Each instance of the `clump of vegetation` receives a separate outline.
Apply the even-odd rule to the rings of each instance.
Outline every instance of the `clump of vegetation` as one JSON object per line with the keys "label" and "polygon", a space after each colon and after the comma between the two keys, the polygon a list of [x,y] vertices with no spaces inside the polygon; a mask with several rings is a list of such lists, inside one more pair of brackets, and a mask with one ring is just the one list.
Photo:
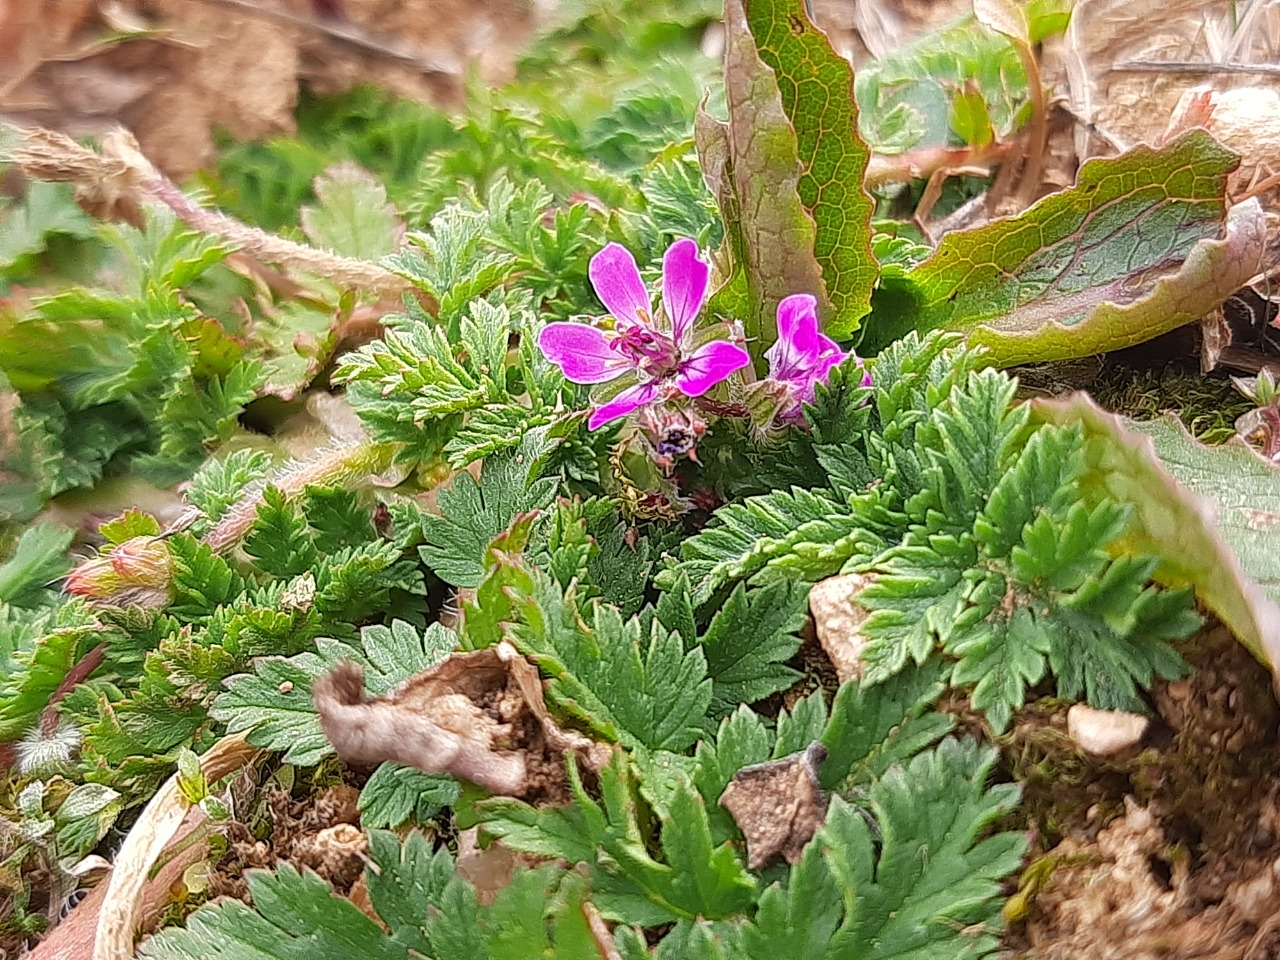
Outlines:
{"label": "clump of vegetation", "polygon": [[[5,259],[0,325],[0,508],[8,559],[0,568],[0,736],[6,764],[0,795],[7,942],[28,942],[57,920],[95,850],[108,852],[167,781],[207,816],[211,870],[271,820],[251,785],[205,782],[198,758],[242,737],[263,752],[254,763],[306,804],[320,781],[358,786],[356,839],[336,853],[246,874],[248,896],[190,910],[141,943],[141,957],[396,957],[984,957],[998,949],[1004,903],[1030,842],[1009,824],[1020,786],[993,778],[1001,739],[1031,699],[1147,714],[1151,687],[1189,675],[1185,644],[1211,616],[1263,660],[1280,646],[1270,564],[1256,525],[1217,524],[1198,494],[1278,490],[1273,471],[1242,445],[1222,457],[1165,420],[1132,425],[1080,397],[1022,402],[1006,366],[1078,358],[1133,344],[1201,316],[1255,269],[1241,254],[1252,214],[1227,199],[1233,157],[1200,129],[1082,166],[1076,186],[929,246],[893,221],[892,157],[914,149],[1003,150],[1044,108],[1030,46],[1065,26],[1066,11],[1044,3],[1016,9],[1022,32],[969,24],[855,76],[797,0],[727,1],[722,83],[694,34],[721,11],[675,0],[642,11],[595,4],[543,36],[507,88],[473,95],[459,118],[362,90],[332,102],[303,98],[295,140],[228,147],[200,183],[234,218],[196,204],[119,137],[95,149],[32,133],[12,154],[26,172],[75,186],[36,183],[9,219],[26,230]],[[840,636],[809,615],[810,585],[839,576],[850,583]],[[157,497],[167,510],[105,509],[106,492],[119,485]],[[469,855],[521,863],[495,884],[464,865]],[[844,672],[826,687],[806,666],[826,655]],[[82,498],[78,531],[53,520],[74,496]],[[66,552],[75,537],[94,554],[72,565]],[[959,698],[974,737],[956,731]]]}

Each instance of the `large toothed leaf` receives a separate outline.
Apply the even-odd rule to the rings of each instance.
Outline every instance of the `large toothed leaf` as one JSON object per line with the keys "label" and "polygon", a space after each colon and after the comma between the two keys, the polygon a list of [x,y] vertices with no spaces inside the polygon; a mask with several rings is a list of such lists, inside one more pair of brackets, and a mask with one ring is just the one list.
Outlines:
{"label": "large toothed leaf", "polygon": [[705,179],[721,205],[734,261],[734,306],[747,310],[743,317],[749,339],[760,352],[776,338],[776,305],[790,293],[809,292],[819,297],[822,314],[831,312],[823,292],[822,269],[814,256],[816,237],[814,222],[801,201],[798,187],[802,174],[795,132],[785,111],[773,71],[760,58],[746,20],[741,0],[727,0],[725,7],[726,32],[725,95],[729,113],[728,125],[700,110],[695,125],[695,137]]}
{"label": "large toothed leaf", "polygon": [[895,316],[869,334],[880,347],[907,329],[948,329],[968,333],[971,342],[987,346],[999,365],[1082,357],[1134,345],[1204,316],[1257,272],[1265,239],[1261,208],[1251,201],[1226,212],[1226,178],[1238,160],[1203,131],[1195,130],[1158,149],[1142,145],[1119,157],[1091,160],[1081,167],[1076,186],[1045,198],[1019,215],[946,235],[932,257],[912,269],[891,291]]}
{"label": "large toothed leaf", "polygon": [[815,221],[816,234],[814,251],[832,309],[822,318],[828,333],[842,339],[857,329],[861,318],[867,314],[878,271],[871,249],[873,202],[862,186],[871,151],[858,133],[858,110],[853,93],[853,74],[849,62],[833,50],[829,39],[811,21],[804,0],[748,0],[747,17],[761,60],[774,72],[785,111],[795,131],[802,174],[797,185],[801,201]]}
{"label": "large toothed leaf", "polygon": [[1083,481],[1099,492],[1134,506],[1132,528],[1126,540],[1131,548],[1160,556],[1161,563],[1156,575],[1163,583],[1194,586],[1201,602],[1219,616],[1255,656],[1274,667],[1280,663],[1280,561],[1275,532],[1280,521],[1280,473],[1240,442],[1210,449],[1196,442],[1175,419],[1133,424],[1101,410],[1084,394],[1058,401],[1036,401],[1036,416],[1060,424],[1080,424],[1085,431],[1088,471]]}
{"label": "large toothed leaf", "polygon": [[366,171],[352,163],[343,163],[332,168],[316,179],[315,190],[319,204],[302,208],[300,217],[303,229],[313,244],[347,256],[375,261],[396,251],[403,228],[393,206],[388,203],[385,187]]}

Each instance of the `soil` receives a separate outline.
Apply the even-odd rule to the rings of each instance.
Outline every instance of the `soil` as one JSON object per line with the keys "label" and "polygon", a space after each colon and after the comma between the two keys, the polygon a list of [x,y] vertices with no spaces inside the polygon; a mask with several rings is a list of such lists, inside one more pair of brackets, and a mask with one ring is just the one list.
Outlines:
{"label": "soil", "polygon": [[1024,802],[1014,817],[1036,837],[1019,894],[1010,901],[1004,956],[1048,960],[1084,957],[1175,960],[1280,957],[1280,839],[1280,786],[1272,775],[1280,759],[1277,723],[1280,719],[1268,672],[1220,627],[1205,632],[1186,654],[1196,671],[1184,680],[1158,683],[1151,693],[1157,719],[1136,755],[1108,761],[1082,757],[1066,733],[1066,706],[1043,700],[1020,714],[1011,733],[1000,740],[1006,773],[1024,783]]}
{"label": "soil", "polygon": [[264,798],[261,839],[243,822],[231,821],[227,833],[227,851],[212,871],[207,888],[208,899],[231,897],[249,902],[249,893],[245,878],[246,871],[257,868],[276,868],[280,862],[290,862],[300,867],[310,867],[342,893],[347,893],[363,872],[367,840],[359,827],[358,788],[339,782],[297,802],[286,792],[276,787],[268,789]]}

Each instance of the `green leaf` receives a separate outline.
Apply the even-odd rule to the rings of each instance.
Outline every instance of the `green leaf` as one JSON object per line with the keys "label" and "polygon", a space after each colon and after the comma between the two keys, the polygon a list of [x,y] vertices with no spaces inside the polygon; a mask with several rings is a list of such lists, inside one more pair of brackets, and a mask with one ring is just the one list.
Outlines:
{"label": "green leaf", "polygon": [[21,268],[32,258],[46,250],[51,238],[61,236],[84,240],[94,237],[93,220],[74,202],[72,185],[34,180],[26,188],[22,206],[6,211],[0,236],[0,270],[5,272],[7,280],[13,279],[14,268]]}
{"label": "green leaf", "polygon": [[990,144],[995,139],[995,132],[985,97],[975,84],[970,83],[955,92],[952,103],[950,122],[951,128],[962,141],[971,146],[981,148]]}
{"label": "green leaf", "polygon": [[1100,409],[1084,394],[1061,401],[1035,401],[1036,417],[1060,424],[1079,424],[1085,433],[1087,466],[1083,481],[1089,494],[1129,504],[1133,512],[1126,535],[1135,548],[1145,550],[1158,560],[1154,578],[1171,586],[1193,586],[1199,599],[1222,620],[1255,656],[1275,669],[1280,662],[1280,569],[1272,540],[1275,518],[1280,516],[1280,474],[1240,440],[1215,448],[1197,443],[1173,417],[1144,423],[1125,421]]}
{"label": "green leaf", "polygon": [[458,783],[447,776],[427,774],[412,768],[388,762],[381,764],[361,790],[358,805],[361,815],[361,823],[366,829],[383,827],[396,828],[409,821],[425,823],[446,807],[451,806],[457,801],[459,794]]}
{"label": "green leaf", "polygon": [[486,832],[503,839],[509,848],[551,859],[562,859],[571,864],[592,861],[595,849],[583,811],[575,804],[537,809],[521,801],[505,798],[490,798],[477,803],[477,809]]}
{"label": "green leaf", "polygon": [[919,755],[906,766],[892,768],[868,790],[867,801],[878,829],[875,834],[864,813],[839,797],[833,799],[818,840],[827,850],[826,861],[839,887],[850,898],[847,925],[833,938],[829,955],[860,960],[899,958],[979,958],[994,954],[998,941],[1000,881],[1018,868],[1028,841],[1021,833],[1000,833],[978,841],[979,832],[1017,803],[1018,787],[1008,783],[987,788],[985,782],[997,758],[996,750],[968,741],[944,740],[935,750]]}
{"label": "green leaf", "polygon": [[712,697],[712,685],[706,674],[706,661],[700,648],[686,649],[682,639],[653,621],[646,629],[636,617],[625,621],[615,607],[599,603],[589,624],[578,609],[572,591],[566,593],[544,574],[535,575],[533,595],[520,603],[520,622],[511,628],[510,640],[553,678],[547,688],[548,697],[605,735],[628,746],[680,752],[698,738]]}
{"label": "green leaf", "polygon": [[[901,177],[903,165],[890,156],[918,147],[921,151],[952,146],[950,122],[953,97],[957,89],[972,90],[982,95],[983,107],[1001,140],[1011,140],[1028,116],[1029,87],[1025,66],[1013,42],[969,16],[957,19],[880,58],[860,66],[855,79],[862,131],[879,156],[873,160],[868,181],[878,185]],[[1038,43],[1065,30],[1070,11],[1055,3],[1030,3],[1023,8],[1029,22],[1031,43]]]}
{"label": "green leaf", "polygon": [[289,501],[285,493],[274,485],[268,485],[262,492],[262,499],[257,509],[256,518],[244,542],[245,552],[254,559],[258,568],[274,577],[289,578],[305,573],[314,567],[317,559],[317,550],[308,529],[308,522],[296,504]]}
{"label": "green leaf", "polygon": [[272,464],[270,456],[264,452],[250,449],[240,449],[218,458],[211,458],[196,472],[186,493],[186,500],[202,512],[203,517],[195,529],[198,534],[203,534],[209,527],[222,519],[224,514],[244,497],[252,484],[265,481]]}
{"label": "green leaf", "polygon": [[337,347],[341,324],[346,318],[343,301],[307,300],[286,300],[267,313],[255,328],[263,340],[267,355],[263,363],[265,384],[262,389],[265,394],[278,397],[287,402],[294,400],[322,370]]}
{"label": "green leaf", "polygon": [[794,128],[802,174],[797,184],[799,198],[815,224],[814,252],[832,310],[821,317],[827,333],[840,340],[850,337],[868,311],[878,271],[871,247],[873,201],[862,187],[870,151],[858,132],[858,110],[853,94],[853,74],[849,61],[835,52],[825,34],[813,24],[805,0],[750,0],[744,6],[760,59],[774,72],[785,113]]}
{"label": "green leaf", "polygon": [[417,594],[425,592],[421,571],[413,561],[401,558],[402,550],[397,543],[387,540],[376,540],[361,546],[346,548],[331,556],[322,558],[315,571],[316,592],[314,601],[316,610],[332,619],[357,622],[368,619],[375,613],[385,610],[390,590],[396,588]]}
{"label": "green leaf", "polygon": [[[1130,346],[1193,321],[1212,310],[1258,271],[1263,243],[1261,207],[1246,202],[1226,211],[1226,179],[1239,161],[1202,130],[1194,130],[1158,149],[1142,145],[1121,156],[1089,160],[1081,166],[1074,187],[1049,195],[1019,215],[946,235],[932,257],[906,273],[912,303],[900,321],[922,331],[937,328],[967,332],[971,342],[989,348],[993,359],[1001,365],[1082,357]],[[882,346],[905,329],[895,321],[877,327],[863,348]]]}
{"label": "green leaf", "polygon": [[394,206],[388,203],[385,188],[377,179],[356,165],[348,162],[337,165],[315,179],[314,188],[319,204],[302,208],[300,215],[302,227],[308,238],[315,245],[352,258],[376,261],[396,250],[401,227]]}
{"label": "green leaf", "polygon": [[[903,508],[914,523],[903,541],[866,565],[870,577],[854,601],[870,612],[859,628],[868,641],[861,654],[867,680],[879,683],[911,663],[924,664],[939,647],[954,660],[951,683],[973,686],[972,699],[997,731],[1004,729],[1030,689],[1053,667],[1060,696],[1083,696],[1103,709],[1143,709],[1137,690],[1157,677],[1173,678],[1187,669],[1168,642],[1191,633],[1198,625],[1186,594],[1158,595],[1148,584],[1154,564],[1123,537],[1129,509],[1106,497],[1088,501],[1082,485],[1085,459],[1080,431],[1029,426],[1026,405],[1012,405],[1011,383],[1005,375],[988,369],[952,386],[911,434],[918,455],[903,447],[904,460],[913,458],[919,486]],[[895,432],[887,424],[877,444]]]}
{"label": "green leaf", "polygon": [[[793,488],[790,492],[779,490],[725,506],[716,511],[713,522],[693,537],[681,542],[679,564],[660,572],[654,581],[665,590],[682,574],[688,578],[696,605],[708,602],[722,586],[740,579],[753,583],[797,577],[816,580],[836,572],[851,558],[866,559],[878,552],[884,545],[856,506],[839,502],[830,491]],[[803,557],[802,569],[778,570],[776,562],[793,557]]]}
{"label": "green leaf", "polygon": [[146,536],[157,536],[161,534],[161,527],[156,518],[135,508],[131,508],[124,511],[119,517],[101,524],[98,531],[110,544],[118,545],[132,538]]}
{"label": "green leaf", "polygon": [[211,547],[186,533],[179,533],[167,539],[173,566],[173,585],[174,599],[169,608],[171,614],[192,620],[209,615],[218,606],[230,603],[243,591],[243,582],[225,559],[215,554]]}
{"label": "green leaf", "polygon": [[600,954],[583,910],[586,888],[581,878],[549,864],[533,870],[519,870],[507,886],[500,890],[491,908],[481,922],[488,954],[494,960],[527,960],[534,957],[552,956],[566,960],[596,960]]}
{"label": "green leaf", "polygon": [[17,607],[39,606],[50,598],[50,588],[69,566],[66,551],[74,535],[73,529],[53,523],[42,523],[30,527],[23,532],[8,560],[0,565],[0,602]]}
{"label": "green leaf", "polygon": [[199,909],[188,918],[185,929],[169,928],[143,943],[138,955],[151,960],[293,960],[303,955],[319,960],[405,960],[407,952],[349,900],[334,893],[325,881],[310,871],[301,874],[293,865],[283,862],[275,872],[249,871],[247,877],[253,908],[233,899]]}
{"label": "green leaf", "polygon": [[431,956],[431,947],[426,930],[429,911],[440,904],[445,889],[454,876],[454,861],[447,847],[442,846],[433,853],[430,841],[419,831],[411,831],[403,841],[395,833],[372,829],[368,834],[370,854],[377,869],[365,871],[365,881],[377,913],[390,930],[403,958],[406,950],[414,950],[423,956]]}
{"label": "green leaf", "polygon": [[657,960],[736,960],[744,956],[740,924],[732,922],[710,922],[700,919],[693,922],[681,921],[661,940],[653,956]]}
{"label": "green leaf", "polygon": [[558,809],[538,810],[514,800],[491,800],[479,805],[486,829],[499,835],[514,849],[591,864],[593,900],[605,917],[648,925],[697,917],[722,918],[748,908],[754,899],[755,882],[740,863],[729,841],[715,845],[704,799],[686,780],[675,783],[667,814],[661,818],[660,845],[665,862],[657,861],[646,848],[637,819],[638,811],[625,756],[618,754],[600,774],[602,802],[598,803],[585,792],[575,766],[569,767],[574,803]]}
{"label": "green leaf", "polygon": [[903,764],[947,734],[956,725],[953,717],[929,709],[945,688],[942,669],[935,664],[906,670],[884,684],[866,685],[851,681],[841,685],[833,701],[830,718],[819,739],[829,752],[819,771],[823,788],[845,791],[874,782],[883,776],[890,767]]}
{"label": "green leaf", "polygon": [[14,654],[29,651],[37,640],[44,635],[47,624],[51,616],[50,611],[39,611],[13,607],[6,604],[0,604],[0,676],[8,677],[15,672]]}
{"label": "green leaf", "polygon": [[477,896],[473,887],[456,875],[442,891],[437,910],[428,917],[427,932],[432,957],[455,957],[459,960],[486,960],[486,951],[479,925],[479,908]]}
{"label": "green leaf", "polygon": [[739,862],[731,844],[726,843],[714,848],[703,798],[689,786],[680,785],[671,804],[670,817],[663,824],[661,835],[662,846],[672,873],[664,896],[672,905],[682,907],[685,915],[711,918],[726,917],[746,908],[754,900],[755,884]]}
{"label": "green leaf", "polygon": [[60,858],[75,861],[87,855],[101,840],[114,823],[122,805],[119,792],[99,784],[83,783],[73,788],[59,807],[55,816],[57,849]]}
{"label": "green leaf", "polygon": [[707,672],[713,681],[712,716],[725,715],[742,703],[753,703],[790,686],[802,675],[783,664],[799,649],[801,641],[797,633],[806,623],[808,584],[779,582],[748,592],[740,583],[716,613],[699,642],[707,660]]}
{"label": "green leaf", "polygon": [[720,841],[739,836],[740,832],[728,811],[719,806],[719,799],[735,774],[744,767],[772,760],[776,736],[764,726],[761,717],[744,704],[728,717],[722,720],[714,740],[704,739],[697,746],[694,782],[707,807],[713,839]]}
{"label": "green leaf", "polygon": [[417,673],[435,666],[447,658],[457,647],[456,633],[436,621],[421,632],[405,621],[393,620],[390,626],[372,625],[360,629],[360,640],[367,662],[376,671],[366,675],[366,687],[376,695],[384,695]]}
{"label": "green leaf", "polygon": [[227,690],[218,697],[209,713],[214,719],[226,724],[229,734],[249,730],[249,740],[253,745],[284,752],[281,762],[304,766],[314,765],[333,750],[320,725],[312,697],[312,685],[316,677],[328,673],[343,659],[360,659],[354,649],[335,642],[317,641],[318,653],[302,653],[290,658],[263,658],[254,663],[254,673],[235,675],[225,680]]}
{"label": "green leaf", "polygon": [[830,955],[830,941],[844,919],[844,894],[826,861],[820,843],[810,843],[805,847],[800,861],[791,869],[786,885],[774,883],[761,894],[755,917],[742,931],[745,956],[755,960],[776,960],[790,957],[819,959]]}
{"label": "green leaf", "polygon": [[68,603],[58,610],[44,634],[25,651],[16,651],[13,659],[18,666],[7,674],[0,690],[0,742],[16,739],[34,724],[69,671],[98,641],[104,629],[81,603]]}
{"label": "green leaf", "polygon": [[802,751],[815,741],[823,737],[828,718],[823,691],[819,689],[798,700],[790,711],[782,710],[777,719],[777,739],[773,749],[773,759],[779,759]]}
{"label": "green leaf", "polygon": [[440,493],[438,500],[441,516],[423,514],[422,527],[426,543],[420,550],[423,559],[442,580],[459,587],[478,587],[485,576],[484,557],[490,542],[509,527],[517,515],[549,507],[557,489],[554,479],[530,480],[530,464],[520,454],[505,454],[485,461],[479,484],[466,472],[457,474],[452,485]]}
{"label": "green leaf", "polygon": [[814,254],[817,230],[802,201],[798,188],[803,175],[795,132],[787,116],[773,72],[763,63],[751,34],[741,0],[728,0],[725,6],[726,39],[725,90],[729,121],[722,124],[700,107],[695,124],[695,136],[704,177],[720,204],[736,273],[746,285],[744,322],[747,338],[760,352],[777,338],[776,307],[783,297],[803,291],[818,296],[823,316],[830,313],[821,266]]}

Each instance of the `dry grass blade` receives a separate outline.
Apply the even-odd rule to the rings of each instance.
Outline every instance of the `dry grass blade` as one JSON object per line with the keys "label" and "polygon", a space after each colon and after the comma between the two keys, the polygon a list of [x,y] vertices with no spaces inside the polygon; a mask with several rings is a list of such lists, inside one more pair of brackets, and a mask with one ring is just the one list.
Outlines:
{"label": "dry grass blade", "polygon": [[[191,806],[179,789],[179,775],[175,772],[151,799],[127,837],[116,858],[100,916],[91,960],[130,960],[134,955],[134,941],[141,896],[151,870],[180,827]],[[209,782],[214,782],[245,767],[258,752],[241,733],[223,738],[200,759],[201,772]]]}

